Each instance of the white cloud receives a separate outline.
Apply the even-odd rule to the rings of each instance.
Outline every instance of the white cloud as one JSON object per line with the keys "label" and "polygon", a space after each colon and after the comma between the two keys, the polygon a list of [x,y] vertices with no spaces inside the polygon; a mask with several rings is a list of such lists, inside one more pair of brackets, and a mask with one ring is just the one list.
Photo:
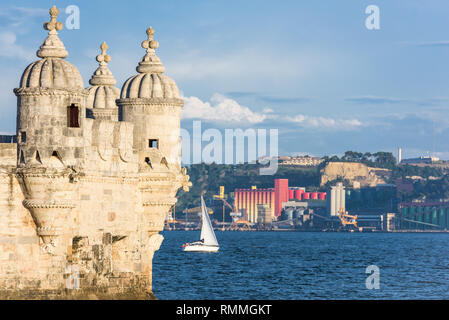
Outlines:
{"label": "white cloud", "polygon": [[284,116],[276,114],[274,110],[270,108],[266,108],[261,112],[255,112],[245,106],[240,105],[238,102],[221,94],[215,93],[209,101],[203,101],[197,97],[183,97],[185,103],[182,115],[182,119],[200,119],[215,122],[229,122],[254,124],[261,123],[269,119],[277,119],[277,121],[287,123],[294,123],[301,127],[313,129],[323,129],[352,130],[363,125],[358,119],[335,119],[327,117],[318,117],[301,114],[294,116]]}
{"label": "white cloud", "polygon": [[4,20],[8,20],[11,27],[18,27],[24,25],[25,23],[29,23],[30,19],[37,18],[43,18],[49,16],[49,10],[41,8],[21,7],[10,7],[8,8],[0,8],[0,16]]}
{"label": "white cloud", "polygon": [[273,109],[269,108],[264,108],[262,112],[265,113],[272,113],[275,111]]}
{"label": "white cloud", "polygon": [[359,120],[355,119],[338,119],[322,117],[307,116],[307,115],[300,114],[293,117],[284,117],[285,121],[290,122],[296,123],[300,126],[305,128],[328,129],[351,130],[356,128],[362,126],[362,124]]}
{"label": "white cloud", "polygon": [[0,56],[7,57],[18,57],[22,59],[28,60],[32,60],[35,54],[34,51],[24,49],[24,48],[16,43],[16,34],[9,31],[0,32]]}
{"label": "white cloud", "polygon": [[17,58],[27,60],[33,60],[35,57],[36,48],[28,49],[17,43],[17,34],[27,34],[35,25],[34,20],[38,20],[41,26],[43,21],[47,21],[49,17],[48,9],[25,7],[13,7],[15,6],[7,8],[0,8],[0,18],[2,21],[2,30],[0,30],[0,57]]}
{"label": "white cloud", "polygon": [[247,107],[241,105],[236,101],[216,93],[211,97],[210,102],[204,102],[200,99],[196,97],[183,97],[185,104],[183,109],[182,116],[185,119],[200,119],[221,122],[236,122],[240,123],[244,122],[253,124],[262,122],[268,118],[267,114],[254,112]]}

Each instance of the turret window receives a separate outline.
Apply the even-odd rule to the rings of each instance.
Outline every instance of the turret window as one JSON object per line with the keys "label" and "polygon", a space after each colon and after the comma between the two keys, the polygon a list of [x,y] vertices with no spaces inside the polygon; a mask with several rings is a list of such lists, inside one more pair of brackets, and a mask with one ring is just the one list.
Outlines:
{"label": "turret window", "polygon": [[27,132],[24,131],[20,132],[20,142],[25,143],[27,139],[26,137],[26,133]]}
{"label": "turret window", "polygon": [[149,148],[154,148],[158,149],[158,139],[149,139]]}
{"label": "turret window", "polygon": [[68,108],[68,126],[72,128],[79,128],[80,126],[79,115],[80,117],[79,107],[74,104],[71,104]]}

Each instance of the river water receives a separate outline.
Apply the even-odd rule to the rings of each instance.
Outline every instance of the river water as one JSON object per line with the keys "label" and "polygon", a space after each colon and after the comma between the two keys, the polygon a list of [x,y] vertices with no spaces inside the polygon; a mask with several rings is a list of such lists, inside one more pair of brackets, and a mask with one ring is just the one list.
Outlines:
{"label": "river water", "polygon": [[[219,253],[204,253],[182,252],[181,244],[199,239],[199,231],[166,231],[162,233],[165,239],[153,259],[153,291],[158,299],[284,299],[288,300],[307,299],[449,299],[449,234],[425,233],[337,233],[309,232],[215,232],[221,247]],[[379,289],[367,289],[366,282],[367,277],[376,275],[366,274],[366,268],[372,264],[379,268]]]}

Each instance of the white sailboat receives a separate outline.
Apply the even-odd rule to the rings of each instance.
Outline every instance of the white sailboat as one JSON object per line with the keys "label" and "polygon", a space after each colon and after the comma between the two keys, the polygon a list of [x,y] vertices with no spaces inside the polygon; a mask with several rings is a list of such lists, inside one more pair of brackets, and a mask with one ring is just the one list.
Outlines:
{"label": "white sailboat", "polygon": [[201,231],[200,240],[192,243],[188,243],[183,246],[184,251],[209,252],[217,252],[219,249],[219,245],[214,232],[207,210],[203,197],[201,195],[201,206],[202,226]]}

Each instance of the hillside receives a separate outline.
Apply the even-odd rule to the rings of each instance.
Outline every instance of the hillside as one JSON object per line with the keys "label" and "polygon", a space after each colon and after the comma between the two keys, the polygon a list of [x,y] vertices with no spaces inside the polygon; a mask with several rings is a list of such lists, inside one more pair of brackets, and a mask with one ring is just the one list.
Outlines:
{"label": "hillside", "polygon": [[[238,188],[250,188],[255,185],[259,188],[273,188],[275,178],[284,178],[289,179],[289,185],[305,187],[311,191],[326,191],[328,186],[342,180],[347,187],[352,187],[354,181],[362,181],[361,186],[367,186],[385,183],[395,184],[399,178],[414,185],[413,191],[408,193],[398,192],[399,200],[407,200],[422,197],[430,199],[436,199],[449,197],[447,181],[449,176],[445,170],[429,166],[396,165],[395,159],[391,153],[384,152],[370,153],[361,153],[350,151],[340,158],[336,156],[324,157],[324,161],[319,167],[304,167],[292,165],[279,166],[276,175],[259,175],[260,164],[243,164],[233,165],[200,163],[188,166],[187,170],[193,185],[188,193],[180,190],[178,194],[177,210],[199,206],[201,193],[207,199],[211,199],[214,194],[218,194],[220,184],[224,186],[226,195]],[[419,177],[419,180],[410,178]]]}
{"label": "hillside", "polygon": [[225,193],[233,192],[237,188],[250,188],[255,185],[259,188],[270,188],[274,187],[274,179],[281,178],[288,178],[290,186],[305,186],[311,189],[318,190],[320,187],[320,176],[318,168],[303,168],[295,166],[281,166],[275,175],[259,175],[259,165],[255,164],[226,165],[222,164],[206,164],[202,163],[189,166],[187,170],[193,185],[188,193],[184,193],[181,189],[178,193],[178,199],[177,208],[182,209],[198,206],[200,202],[199,198],[201,194],[205,195],[205,198],[209,198],[218,193],[219,187],[221,185],[225,186]]}

